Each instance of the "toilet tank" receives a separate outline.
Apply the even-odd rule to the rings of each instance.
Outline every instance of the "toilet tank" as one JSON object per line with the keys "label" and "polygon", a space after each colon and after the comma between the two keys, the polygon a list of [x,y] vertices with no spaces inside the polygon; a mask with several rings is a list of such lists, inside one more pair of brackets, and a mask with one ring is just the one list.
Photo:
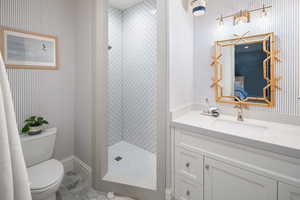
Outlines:
{"label": "toilet tank", "polygon": [[25,135],[27,136],[21,136],[21,140],[22,148],[27,168],[28,167],[29,167],[48,160],[52,158],[53,155],[57,130],[56,128],[52,128],[50,129],[44,130],[42,134],[37,135],[33,136]]}

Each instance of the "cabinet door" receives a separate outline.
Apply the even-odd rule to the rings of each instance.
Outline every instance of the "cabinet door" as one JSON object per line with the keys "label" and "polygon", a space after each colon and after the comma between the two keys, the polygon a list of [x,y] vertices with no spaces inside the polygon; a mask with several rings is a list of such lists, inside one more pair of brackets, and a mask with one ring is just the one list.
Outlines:
{"label": "cabinet door", "polygon": [[289,185],[282,183],[279,182],[278,187],[278,200],[300,200],[300,187],[297,187]]}
{"label": "cabinet door", "polygon": [[229,165],[219,161],[208,158],[205,158],[204,187],[204,200],[269,200],[277,200],[277,182],[273,180],[242,169],[233,165]]}

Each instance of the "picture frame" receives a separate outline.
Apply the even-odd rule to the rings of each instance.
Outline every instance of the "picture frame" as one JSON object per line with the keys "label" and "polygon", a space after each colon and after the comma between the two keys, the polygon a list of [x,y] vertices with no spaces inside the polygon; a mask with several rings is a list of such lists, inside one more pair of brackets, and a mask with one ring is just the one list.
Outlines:
{"label": "picture frame", "polygon": [[58,51],[57,53],[58,40],[57,36],[31,32],[29,31],[21,30],[8,27],[0,26],[0,47],[6,68],[34,69],[54,70],[58,70]]}

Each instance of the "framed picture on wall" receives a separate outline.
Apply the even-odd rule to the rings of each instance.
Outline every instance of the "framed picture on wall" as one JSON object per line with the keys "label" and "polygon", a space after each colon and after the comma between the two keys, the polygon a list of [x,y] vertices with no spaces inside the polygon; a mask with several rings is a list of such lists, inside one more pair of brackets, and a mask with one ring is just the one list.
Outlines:
{"label": "framed picture on wall", "polygon": [[48,35],[20,30],[10,28],[6,27],[0,27],[0,49],[2,53],[3,58],[7,68],[40,69],[51,69],[53,70],[58,69],[57,37],[52,35]]}

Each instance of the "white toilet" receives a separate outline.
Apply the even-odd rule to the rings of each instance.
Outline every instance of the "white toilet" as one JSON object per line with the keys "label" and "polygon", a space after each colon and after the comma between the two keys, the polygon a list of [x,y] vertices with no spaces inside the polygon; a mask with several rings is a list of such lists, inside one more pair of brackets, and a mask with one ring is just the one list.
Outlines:
{"label": "white toilet", "polygon": [[53,153],[54,149],[57,130],[56,128],[45,130],[42,134],[33,136],[22,136],[21,141],[24,155],[28,171],[29,179],[30,180],[31,192],[33,200],[56,200],[56,192],[60,185],[64,175],[64,169],[62,163],[52,158]]}

